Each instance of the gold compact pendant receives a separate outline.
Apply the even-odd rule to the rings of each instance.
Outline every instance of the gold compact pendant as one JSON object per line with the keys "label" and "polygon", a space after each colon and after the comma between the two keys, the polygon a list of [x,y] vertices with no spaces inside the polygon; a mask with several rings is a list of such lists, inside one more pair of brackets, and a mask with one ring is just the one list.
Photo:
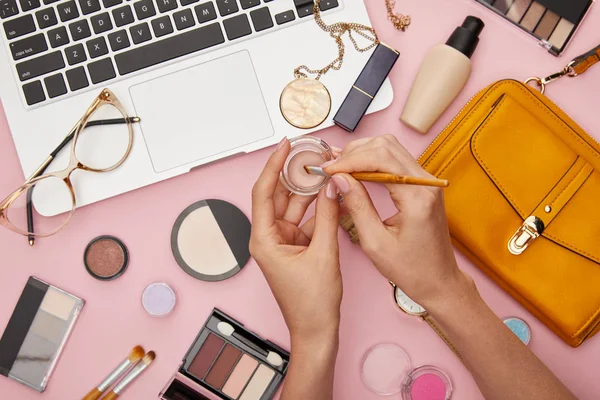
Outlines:
{"label": "gold compact pendant", "polygon": [[297,78],[288,84],[283,90],[280,97],[280,108],[283,116],[292,126],[303,129],[308,129],[316,127],[325,121],[329,114],[331,109],[331,97],[329,92],[325,86],[318,80],[309,78]]}

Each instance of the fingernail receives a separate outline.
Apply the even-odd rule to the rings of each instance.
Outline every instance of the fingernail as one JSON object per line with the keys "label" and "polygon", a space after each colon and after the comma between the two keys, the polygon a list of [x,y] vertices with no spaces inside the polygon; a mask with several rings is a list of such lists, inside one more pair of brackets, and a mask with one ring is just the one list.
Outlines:
{"label": "fingernail", "polygon": [[325,191],[325,193],[326,197],[332,200],[337,200],[339,196],[339,191],[334,181],[330,180],[327,184]]}
{"label": "fingernail", "polygon": [[331,150],[336,153],[340,153],[340,155],[343,151],[344,150],[335,146],[330,146]]}
{"label": "fingernail", "polygon": [[275,150],[276,151],[280,150],[285,144],[288,140],[287,137],[284,137],[278,144]]}
{"label": "fingernail", "polygon": [[324,163],[320,165],[321,168],[325,168],[335,163],[336,161],[337,163],[337,158],[332,160],[331,160]]}
{"label": "fingernail", "polygon": [[350,187],[349,183],[343,176],[339,175],[333,175],[332,180],[335,184],[341,193],[343,194],[347,193],[350,189]]}

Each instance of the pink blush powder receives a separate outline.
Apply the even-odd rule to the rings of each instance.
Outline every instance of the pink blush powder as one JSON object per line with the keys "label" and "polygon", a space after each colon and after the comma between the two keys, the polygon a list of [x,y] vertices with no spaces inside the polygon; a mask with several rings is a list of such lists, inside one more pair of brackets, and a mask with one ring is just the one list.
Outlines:
{"label": "pink blush powder", "polygon": [[446,400],[446,387],[444,381],[436,375],[430,373],[426,373],[417,377],[414,381],[411,387],[411,400]]}
{"label": "pink blush powder", "polygon": [[302,151],[293,156],[289,162],[288,167],[289,180],[296,186],[300,188],[310,188],[319,185],[325,178],[321,176],[308,174],[304,169],[304,165],[311,166],[319,166],[327,161],[319,154],[312,151]]}

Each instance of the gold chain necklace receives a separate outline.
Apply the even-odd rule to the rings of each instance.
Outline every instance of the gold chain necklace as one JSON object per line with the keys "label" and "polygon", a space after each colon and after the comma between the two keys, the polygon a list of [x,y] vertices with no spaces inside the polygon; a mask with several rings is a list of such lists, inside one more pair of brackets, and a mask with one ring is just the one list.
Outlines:
{"label": "gold chain necklace", "polygon": [[[342,67],[345,50],[343,36],[347,33],[356,50],[360,52],[366,52],[379,44],[379,39],[374,29],[363,24],[338,22],[330,25],[325,24],[320,15],[320,0],[316,0],[313,9],[315,21],[322,30],[329,33],[331,37],[335,40],[338,47],[338,57],[321,69],[312,69],[303,64],[294,70],[295,79],[286,86],[282,92],[280,99],[280,108],[283,116],[290,124],[298,128],[309,129],[319,125],[328,117],[331,107],[331,97],[326,87],[318,80],[331,69],[338,70]],[[353,33],[358,34],[372,43],[365,47],[359,46]],[[316,75],[311,79],[309,75]]]}
{"label": "gold chain necklace", "polygon": [[410,25],[411,21],[411,17],[409,16],[397,13],[394,10],[395,4],[395,0],[386,0],[386,5],[388,16],[388,20],[394,25],[397,30],[405,31],[408,26]]}

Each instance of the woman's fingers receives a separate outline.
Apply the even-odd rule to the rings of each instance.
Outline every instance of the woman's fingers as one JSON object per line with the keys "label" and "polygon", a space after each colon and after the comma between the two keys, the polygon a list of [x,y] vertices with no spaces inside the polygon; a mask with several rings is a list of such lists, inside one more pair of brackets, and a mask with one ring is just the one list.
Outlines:
{"label": "woman's fingers", "polygon": [[327,166],[324,169],[328,174],[333,175],[339,173],[366,172],[384,172],[405,175],[408,173],[408,169],[399,162],[388,147],[382,146],[363,149],[357,148],[353,153],[345,154],[334,163]]}
{"label": "woman's fingers", "polygon": [[282,169],[290,149],[290,143],[285,137],[278,145],[276,149],[272,154],[252,190],[252,204],[253,226],[259,230],[271,227],[275,221],[275,210],[274,197],[276,188],[279,181],[279,174]]}
{"label": "woman's fingers", "polygon": [[273,196],[273,200],[275,209],[275,215],[276,219],[282,219],[286,212],[287,211],[290,198],[290,192],[282,183],[279,179]]}
{"label": "woman's fingers", "polygon": [[339,212],[339,191],[334,180],[330,180],[324,189],[322,189],[318,195],[315,213],[315,224],[311,242],[309,248],[316,250],[318,252],[337,253],[339,248],[338,237],[338,230],[339,222],[338,218]]}
{"label": "woman's fingers", "polygon": [[293,194],[289,198],[287,208],[284,212],[282,219],[283,219],[297,226],[298,226],[304,217],[307,209],[314,200],[315,200],[316,196],[305,196]]}

